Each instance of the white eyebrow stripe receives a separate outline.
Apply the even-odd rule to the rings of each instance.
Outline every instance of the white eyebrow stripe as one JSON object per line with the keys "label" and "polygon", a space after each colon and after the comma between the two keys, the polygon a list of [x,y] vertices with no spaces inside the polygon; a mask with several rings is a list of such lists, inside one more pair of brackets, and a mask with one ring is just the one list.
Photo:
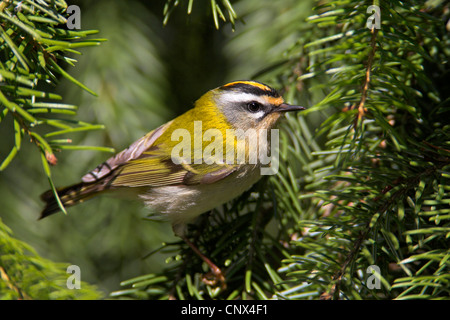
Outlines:
{"label": "white eyebrow stripe", "polygon": [[222,103],[249,102],[255,101],[260,103],[260,104],[264,105],[268,102],[261,96],[258,96],[253,94],[241,92],[231,92],[229,93],[223,93],[221,94],[219,99]]}

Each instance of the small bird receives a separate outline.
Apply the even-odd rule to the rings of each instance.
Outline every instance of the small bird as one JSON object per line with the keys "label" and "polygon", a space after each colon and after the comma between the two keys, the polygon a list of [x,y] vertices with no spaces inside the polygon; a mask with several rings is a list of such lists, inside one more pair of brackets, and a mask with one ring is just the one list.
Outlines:
{"label": "small bird", "polygon": [[[141,199],[148,208],[168,218],[171,223],[175,234],[183,239],[210,267],[212,272],[220,281],[224,283],[224,277],[220,269],[198,250],[194,244],[186,237],[186,226],[198,216],[211,210],[218,206],[235,198],[247,190],[261,178],[262,160],[249,156],[250,150],[262,150],[269,151],[271,146],[271,132],[284,112],[305,110],[304,107],[287,104],[276,90],[260,82],[247,80],[232,82],[211,90],[198,99],[192,109],[150,132],[82,177],[79,183],[67,187],[56,189],[63,207],[73,206],[100,194],[109,193],[130,193]],[[61,210],[51,189],[40,196],[46,205],[41,214],[41,219]]]}

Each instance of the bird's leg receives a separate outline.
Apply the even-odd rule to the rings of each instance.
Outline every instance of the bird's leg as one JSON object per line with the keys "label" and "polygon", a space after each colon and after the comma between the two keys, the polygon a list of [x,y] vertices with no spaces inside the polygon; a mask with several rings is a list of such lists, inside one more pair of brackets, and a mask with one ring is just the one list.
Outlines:
{"label": "bird's leg", "polygon": [[[221,288],[226,288],[225,278],[220,268],[216,266],[213,262],[200,251],[186,236],[181,236],[181,237],[197,255],[208,265],[211,271],[214,276],[221,284]],[[204,282],[207,282],[209,280],[204,279]],[[212,283],[207,283],[210,284],[214,284]]]}

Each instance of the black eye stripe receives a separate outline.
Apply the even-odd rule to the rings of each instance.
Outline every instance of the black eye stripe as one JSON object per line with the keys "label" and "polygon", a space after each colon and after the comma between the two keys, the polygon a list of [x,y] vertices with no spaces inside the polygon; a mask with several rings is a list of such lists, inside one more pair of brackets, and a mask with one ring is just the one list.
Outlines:
{"label": "black eye stripe", "polygon": [[231,91],[236,90],[243,93],[247,93],[252,94],[256,96],[268,96],[277,98],[280,97],[279,93],[274,89],[267,86],[266,85],[267,90],[264,90],[259,87],[255,86],[245,83],[241,82],[237,82],[237,83],[230,85],[222,86],[221,89],[226,91],[230,90]]}

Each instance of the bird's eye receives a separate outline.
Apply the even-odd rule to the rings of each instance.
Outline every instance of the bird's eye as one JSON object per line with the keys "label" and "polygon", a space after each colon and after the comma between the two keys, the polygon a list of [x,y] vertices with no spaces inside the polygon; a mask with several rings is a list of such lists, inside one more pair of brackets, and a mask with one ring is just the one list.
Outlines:
{"label": "bird's eye", "polygon": [[247,103],[247,107],[248,111],[253,112],[251,113],[256,113],[260,111],[262,108],[261,104],[257,102],[252,101],[252,102]]}

